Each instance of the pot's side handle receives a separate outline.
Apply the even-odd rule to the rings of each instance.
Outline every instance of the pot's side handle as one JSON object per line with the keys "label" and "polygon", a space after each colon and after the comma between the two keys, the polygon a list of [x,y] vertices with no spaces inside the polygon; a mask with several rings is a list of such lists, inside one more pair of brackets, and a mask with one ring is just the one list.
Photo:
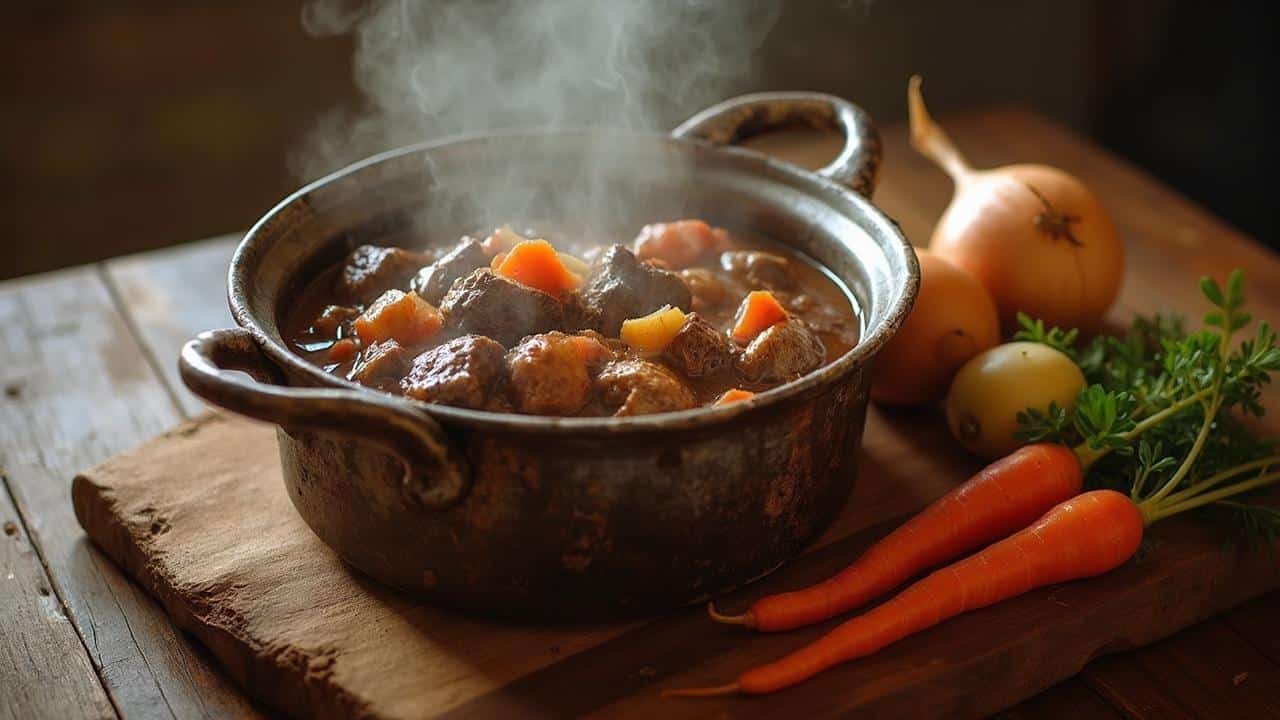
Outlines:
{"label": "pot's side handle", "polygon": [[838,130],[846,139],[840,154],[816,173],[846,186],[869,199],[873,193],[882,156],[882,146],[878,132],[869,115],[859,107],[837,96],[812,92],[770,92],[740,96],[720,103],[698,113],[674,129],[671,134],[678,138],[696,139],[719,145],[732,145],[753,135],[790,126],[803,126]]}
{"label": "pot's side handle", "polygon": [[[284,387],[280,371],[262,352],[250,332],[241,327],[203,332],[184,346],[178,363],[184,383],[198,396],[218,406],[252,418],[277,424],[287,429],[304,429],[357,437],[378,446],[398,458],[406,468],[401,488],[408,498],[430,509],[445,509],[465,497],[470,485],[470,474],[464,460],[453,448],[434,418],[403,401],[377,394],[344,389]],[[236,375],[234,369],[250,374],[253,380]]]}

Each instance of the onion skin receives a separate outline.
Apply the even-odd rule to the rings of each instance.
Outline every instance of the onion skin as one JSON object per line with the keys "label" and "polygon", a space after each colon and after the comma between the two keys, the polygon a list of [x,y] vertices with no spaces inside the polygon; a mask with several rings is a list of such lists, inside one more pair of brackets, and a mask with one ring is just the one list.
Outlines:
{"label": "onion skin", "polygon": [[1019,311],[1044,321],[1048,325],[1091,332],[1100,329],[1103,317],[1117,297],[1124,273],[1124,245],[1098,197],[1080,180],[1060,169],[1038,164],[1015,164],[988,170],[974,170],[928,112],[920,92],[921,78],[911,77],[908,92],[912,145],[946,172],[955,181],[955,194],[933,233],[930,250],[975,276],[987,289],[996,303],[1004,330],[1014,331]]}
{"label": "onion skin", "polygon": [[[1045,165],[1012,165],[989,171],[973,172],[957,183],[957,193],[935,229],[929,249],[972,274],[990,291],[999,311],[1001,323],[1008,331],[1016,327],[1016,314],[1021,311],[1050,325],[1095,332],[1118,294],[1124,271],[1124,249],[1114,225],[1096,196],[1081,181],[1062,171]],[[1045,206],[1037,192],[1049,200],[1054,213],[1079,219],[1067,224],[1072,238],[1058,236],[1036,224],[1036,218],[1045,213]]]}
{"label": "onion skin", "polygon": [[954,375],[969,359],[1000,343],[1000,330],[996,307],[988,292],[972,275],[930,252],[917,249],[921,275],[919,292],[911,313],[900,329],[878,354],[876,374],[870,397],[881,405],[919,405],[939,400],[945,395]]}

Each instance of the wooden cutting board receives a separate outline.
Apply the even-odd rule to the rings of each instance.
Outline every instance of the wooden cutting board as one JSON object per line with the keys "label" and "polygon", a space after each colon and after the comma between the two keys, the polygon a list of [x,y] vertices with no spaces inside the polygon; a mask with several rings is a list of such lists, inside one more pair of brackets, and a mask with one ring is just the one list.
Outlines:
{"label": "wooden cutting board", "polygon": [[[92,540],[161,601],[176,623],[201,640],[248,693],[287,714],[323,717],[708,717],[790,717],[858,715],[870,717],[975,717],[1005,707],[1077,672],[1094,656],[1145,644],[1280,584],[1274,559],[1230,549],[1210,527],[1178,519],[1154,529],[1152,546],[1142,559],[1101,578],[1050,588],[956,619],[864,660],[844,665],[798,688],[765,698],[663,701],[660,688],[721,683],[745,668],[801,646],[835,623],[769,637],[711,624],[697,607],[651,619],[584,627],[504,625],[447,613],[397,595],[345,568],[295,515],[281,484],[272,429],[245,421],[208,415],[77,477],[73,490],[76,513]],[[1244,265],[1249,272],[1251,302],[1258,316],[1280,321],[1280,260],[1139,173],[1061,130],[1017,112],[993,112],[956,120],[954,134],[976,163],[1025,160],[1057,163],[1088,179],[1112,210],[1127,242],[1130,264],[1114,320],[1157,309],[1199,313],[1194,279]],[[904,517],[963,480],[978,464],[957,449],[934,413],[872,410],[855,494],[833,527],[802,558],[722,604],[736,610],[761,594],[804,585],[832,573]],[[899,220],[910,239],[924,241],[948,190],[940,175],[907,150],[901,132],[894,132],[878,204]],[[1265,677],[1234,689],[1266,698]],[[1280,394],[1273,388],[1266,402],[1280,409]],[[1266,427],[1280,434],[1274,414]]]}
{"label": "wooden cutting board", "polygon": [[[72,489],[76,514],[91,539],[161,602],[178,625],[202,640],[248,693],[291,715],[322,717],[560,717],[596,713],[610,717],[693,717],[730,711],[735,716],[819,715],[859,711],[878,717],[977,717],[1013,703],[1076,673],[1095,655],[1143,645],[1274,587],[1279,577],[1264,554],[1231,550],[1207,526],[1177,521],[1159,529],[1157,545],[1144,558],[1102,578],[1046,589],[955,620],[860,662],[846,665],[792,691],[757,699],[661,700],[659,688],[721,682],[743,669],[808,641],[830,626],[765,637],[710,623],[698,607],[643,621],[580,627],[499,624],[440,611],[387,590],[344,566],[297,517],[283,488],[271,427],[210,414],[79,476]],[[938,466],[968,467],[966,459],[920,453],[917,442],[946,447],[924,417],[879,417],[860,484],[843,517],[816,549],[756,586],[723,602],[733,608],[764,592],[794,587],[830,574],[895,523],[868,524],[943,491],[955,474]]]}

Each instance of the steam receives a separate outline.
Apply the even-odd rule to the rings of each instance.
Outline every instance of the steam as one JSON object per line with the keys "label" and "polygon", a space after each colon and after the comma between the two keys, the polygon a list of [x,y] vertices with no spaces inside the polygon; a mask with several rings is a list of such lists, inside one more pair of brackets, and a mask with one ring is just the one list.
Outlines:
{"label": "steam", "polygon": [[353,4],[352,0],[314,0],[304,8],[303,21],[307,31],[320,37],[351,33],[355,41],[354,73],[364,101],[362,107],[337,110],[323,117],[292,161],[294,171],[309,180],[384,149],[458,133],[517,128],[601,127],[660,130],[698,109],[747,89],[756,71],[755,54],[779,16],[781,0],[378,0]]}

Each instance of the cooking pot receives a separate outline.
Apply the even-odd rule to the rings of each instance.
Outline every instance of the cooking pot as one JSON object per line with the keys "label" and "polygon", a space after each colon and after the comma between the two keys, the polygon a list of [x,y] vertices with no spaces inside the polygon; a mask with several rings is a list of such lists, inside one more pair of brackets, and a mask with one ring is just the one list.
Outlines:
{"label": "cooking pot", "polygon": [[[691,603],[766,574],[794,556],[836,516],[853,486],[874,356],[910,312],[919,280],[915,256],[895,224],[869,202],[881,153],[878,136],[865,112],[837,97],[812,93],[769,93],[732,99],[694,116],[668,136],[604,131],[506,132],[447,139],[386,152],[323,178],[278,204],[247,233],[231,261],[228,280],[231,311],[239,327],[202,333],[182,348],[181,374],[189,389],[216,406],[277,425],[283,476],[293,505],[312,530],[348,564],[387,584],[471,611],[525,616],[575,617],[636,612]],[[820,263],[852,293],[864,327],[856,348],[801,379],[732,405],[626,418],[566,418],[502,414],[419,402],[367,389],[310,365],[290,350],[280,328],[303,287],[360,243],[401,245],[452,239],[479,228],[534,218],[589,219],[604,237],[625,238],[646,222],[688,217],[764,235],[789,245]],[[816,174],[731,144],[757,133],[796,124],[829,129],[845,136],[843,151]]]}

